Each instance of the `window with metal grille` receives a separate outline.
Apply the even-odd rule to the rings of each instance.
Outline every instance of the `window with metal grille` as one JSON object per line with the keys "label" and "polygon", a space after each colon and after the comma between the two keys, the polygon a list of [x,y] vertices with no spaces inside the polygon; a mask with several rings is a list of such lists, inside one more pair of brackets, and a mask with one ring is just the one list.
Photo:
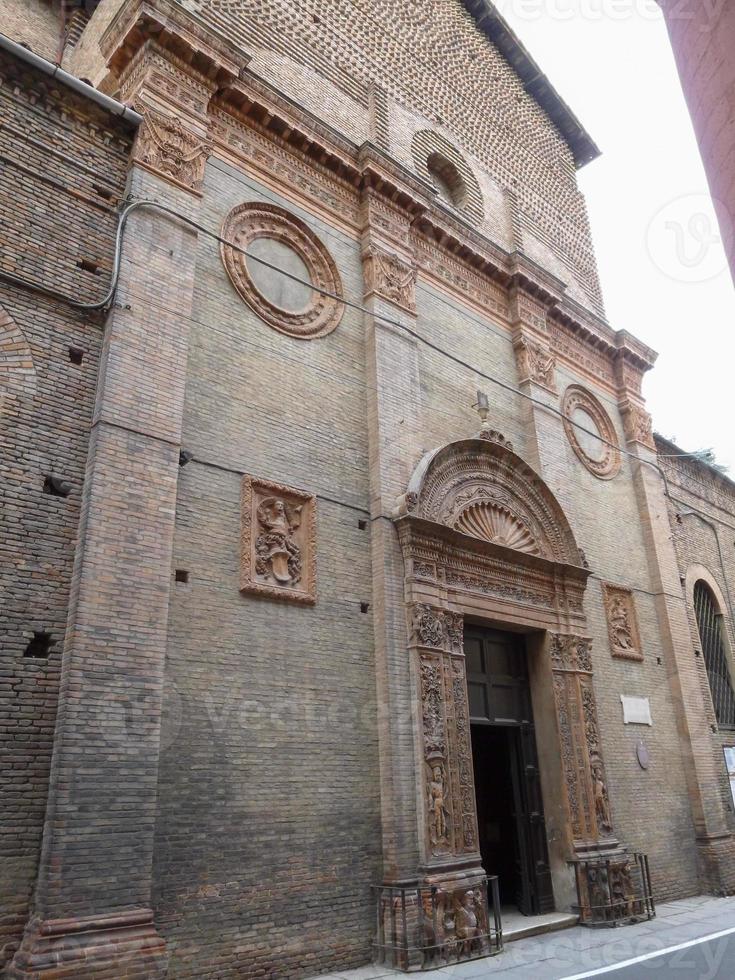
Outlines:
{"label": "window with metal grille", "polygon": [[696,618],[701,641],[703,654],[716,716],[718,724],[723,727],[735,728],[735,694],[733,690],[722,631],[723,627],[722,616],[718,611],[714,593],[704,581],[697,581],[694,590],[694,602]]}

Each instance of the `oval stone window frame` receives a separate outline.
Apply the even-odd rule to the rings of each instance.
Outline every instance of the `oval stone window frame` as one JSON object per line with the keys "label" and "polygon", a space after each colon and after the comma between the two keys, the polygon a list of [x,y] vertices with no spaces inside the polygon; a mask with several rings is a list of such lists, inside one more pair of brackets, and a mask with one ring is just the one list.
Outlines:
{"label": "oval stone window frame", "polygon": [[[565,392],[562,403],[562,411],[565,417],[563,423],[567,437],[577,457],[592,474],[601,479],[613,479],[618,473],[621,466],[621,457],[617,435],[612,420],[598,399],[586,389],[578,385],[570,385]],[[604,451],[599,459],[592,457],[586,452],[579,440],[576,427],[569,420],[577,409],[584,411],[594,422],[601,437],[607,441],[599,443]]]}
{"label": "oval stone window frame", "polygon": [[[280,242],[295,252],[308,269],[311,285],[337,295],[342,293],[341,279],[335,263],[326,247],[305,222],[279,206],[258,202],[247,202],[236,207],[227,215],[222,228],[222,237],[244,249],[257,239],[268,238]],[[294,311],[281,308],[266,297],[255,284],[245,255],[222,243],[221,257],[229,277],[240,296],[257,315],[277,331],[298,339],[312,339],[325,336],[335,330],[343,316],[344,306],[339,300],[313,291],[311,302],[302,310]]]}

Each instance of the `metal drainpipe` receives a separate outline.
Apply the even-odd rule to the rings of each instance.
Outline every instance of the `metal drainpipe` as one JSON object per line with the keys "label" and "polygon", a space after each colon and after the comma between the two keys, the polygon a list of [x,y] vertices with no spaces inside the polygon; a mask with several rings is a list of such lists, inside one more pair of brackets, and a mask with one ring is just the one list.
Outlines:
{"label": "metal drainpipe", "polygon": [[123,118],[127,122],[136,127],[142,123],[142,116],[125,105],[100,92],[90,85],[84,82],[21,45],[0,34],[0,50],[5,52],[29,65],[40,72],[56,80],[76,93],[98,105],[112,115]]}

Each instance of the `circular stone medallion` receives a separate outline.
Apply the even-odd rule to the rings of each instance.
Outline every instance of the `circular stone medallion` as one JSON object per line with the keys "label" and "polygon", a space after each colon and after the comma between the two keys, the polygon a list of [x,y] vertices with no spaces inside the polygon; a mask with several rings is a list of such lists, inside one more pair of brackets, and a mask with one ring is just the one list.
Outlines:
{"label": "circular stone medallion", "polygon": [[[304,222],[280,207],[260,202],[241,204],[231,211],[223,224],[222,237],[251,253],[249,257],[225,244],[221,244],[221,256],[229,277],[240,295],[256,314],[276,330],[299,339],[311,339],[331,333],[340,322],[345,307],[340,301],[310,289],[301,279],[330,293],[341,295],[342,285],[335,263],[324,245]],[[292,279],[260,262],[258,258],[297,277]]]}
{"label": "circular stone medallion", "polygon": [[566,390],[562,403],[562,411],[565,417],[564,426],[567,437],[576,455],[589,471],[601,479],[611,479],[620,471],[621,457],[617,436],[612,421],[602,405],[592,393],[577,385],[571,385]]}

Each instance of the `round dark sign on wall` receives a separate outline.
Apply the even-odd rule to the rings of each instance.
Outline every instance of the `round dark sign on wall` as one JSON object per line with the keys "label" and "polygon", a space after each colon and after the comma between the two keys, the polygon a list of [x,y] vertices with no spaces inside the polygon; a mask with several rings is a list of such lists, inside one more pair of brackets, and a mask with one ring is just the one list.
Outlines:
{"label": "round dark sign on wall", "polygon": [[643,741],[638,741],[636,745],[636,754],[639,765],[642,769],[647,770],[650,763],[650,756],[647,747]]}

